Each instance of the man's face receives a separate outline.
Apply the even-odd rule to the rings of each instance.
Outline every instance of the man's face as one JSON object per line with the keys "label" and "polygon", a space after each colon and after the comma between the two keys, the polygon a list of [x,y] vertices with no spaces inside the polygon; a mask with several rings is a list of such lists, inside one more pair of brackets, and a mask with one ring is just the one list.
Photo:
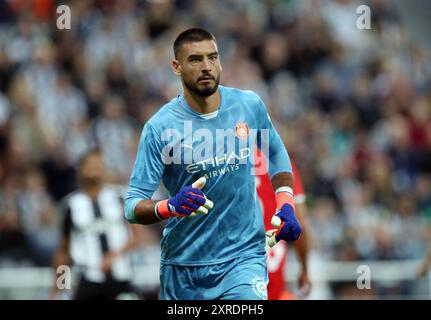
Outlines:
{"label": "man's face", "polygon": [[81,166],[79,171],[80,179],[85,183],[100,183],[103,181],[104,173],[104,163],[102,158],[100,154],[90,154],[84,161]]}
{"label": "man's face", "polygon": [[216,43],[212,40],[205,40],[197,42],[189,42],[185,43],[181,46],[176,59],[173,60],[172,65],[175,74],[180,75],[186,88],[196,94],[205,97],[209,96],[216,92],[217,90],[220,79],[221,67]]}

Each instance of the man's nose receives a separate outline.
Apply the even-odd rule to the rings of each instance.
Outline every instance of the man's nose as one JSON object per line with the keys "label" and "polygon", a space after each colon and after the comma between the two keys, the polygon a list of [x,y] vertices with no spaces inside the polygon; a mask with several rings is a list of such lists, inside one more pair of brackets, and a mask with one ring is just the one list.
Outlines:
{"label": "man's nose", "polygon": [[202,70],[212,71],[211,70],[211,64],[208,58],[204,58],[202,62]]}

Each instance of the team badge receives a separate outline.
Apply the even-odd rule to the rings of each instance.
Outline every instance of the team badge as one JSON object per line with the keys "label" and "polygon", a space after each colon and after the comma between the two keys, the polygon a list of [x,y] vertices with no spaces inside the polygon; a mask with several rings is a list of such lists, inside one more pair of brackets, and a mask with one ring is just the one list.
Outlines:
{"label": "team badge", "polygon": [[238,138],[243,139],[247,138],[249,134],[249,128],[247,124],[248,123],[242,122],[238,122],[235,127],[235,133]]}
{"label": "team badge", "polygon": [[257,297],[263,300],[267,300],[268,299],[267,294],[267,284],[264,279],[263,277],[259,277],[255,276],[250,282],[250,284],[252,287],[253,292],[255,293]]}

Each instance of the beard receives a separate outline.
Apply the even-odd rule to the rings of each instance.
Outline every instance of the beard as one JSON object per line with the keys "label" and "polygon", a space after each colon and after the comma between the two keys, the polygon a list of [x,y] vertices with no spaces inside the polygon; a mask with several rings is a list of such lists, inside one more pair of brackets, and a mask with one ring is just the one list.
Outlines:
{"label": "beard", "polygon": [[194,82],[183,79],[183,82],[186,88],[197,95],[201,96],[202,97],[206,97],[210,96],[216,92],[217,91],[220,79],[220,76],[216,77],[214,77],[214,82],[215,82],[213,86],[209,85],[204,85],[206,86],[200,87],[198,86],[197,82]]}
{"label": "beard", "polygon": [[103,182],[103,178],[98,176],[87,176],[85,177],[81,177],[81,184],[88,186],[90,186],[101,185]]}
{"label": "beard", "polygon": [[90,186],[102,184],[103,183],[104,175],[101,173],[93,174],[95,173],[87,173],[79,172],[78,176],[80,183],[82,183],[84,185],[90,185]]}

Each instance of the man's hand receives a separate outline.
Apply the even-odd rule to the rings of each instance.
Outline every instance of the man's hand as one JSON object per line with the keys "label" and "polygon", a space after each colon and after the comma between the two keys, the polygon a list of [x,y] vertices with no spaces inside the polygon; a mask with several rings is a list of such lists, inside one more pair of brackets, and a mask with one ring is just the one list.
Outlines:
{"label": "man's hand", "polygon": [[293,197],[293,193],[290,188],[286,187],[282,187],[276,194],[277,208],[278,208],[275,214],[272,218],[271,223],[276,229],[268,230],[266,233],[268,246],[271,248],[278,242],[281,240],[290,241],[294,241],[298,239],[302,231],[300,224],[295,215],[294,202]]}
{"label": "man's hand", "polygon": [[277,229],[268,230],[266,233],[268,246],[271,248],[278,242],[281,240],[290,241],[294,241],[298,239],[302,231],[299,222],[296,217],[294,213],[293,208],[288,204],[284,204],[280,211],[276,212],[276,214],[272,217],[271,224]]}
{"label": "man's hand", "polygon": [[312,285],[307,273],[308,272],[302,271],[299,276],[298,279],[298,286],[299,292],[298,296],[301,298],[304,298],[309,295]]}
{"label": "man's hand", "polygon": [[206,181],[206,177],[202,177],[190,186],[183,186],[176,195],[170,199],[158,202],[155,208],[156,216],[160,217],[160,220],[169,218],[173,216],[185,217],[194,216],[201,214],[207,214],[209,209],[213,208],[213,202],[207,198],[201,189],[205,186]]}

